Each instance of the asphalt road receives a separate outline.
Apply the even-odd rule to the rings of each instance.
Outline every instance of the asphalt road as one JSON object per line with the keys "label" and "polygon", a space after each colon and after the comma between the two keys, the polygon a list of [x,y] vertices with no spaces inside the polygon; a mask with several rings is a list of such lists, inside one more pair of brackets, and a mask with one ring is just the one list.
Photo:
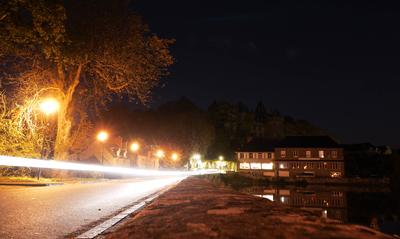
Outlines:
{"label": "asphalt road", "polygon": [[151,178],[140,178],[125,180],[115,180],[103,182],[44,187],[28,187],[0,186],[0,238],[61,238],[82,228],[82,227],[100,219],[105,218],[125,207],[142,198],[178,181],[181,178],[169,177],[157,178],[153,177]]}

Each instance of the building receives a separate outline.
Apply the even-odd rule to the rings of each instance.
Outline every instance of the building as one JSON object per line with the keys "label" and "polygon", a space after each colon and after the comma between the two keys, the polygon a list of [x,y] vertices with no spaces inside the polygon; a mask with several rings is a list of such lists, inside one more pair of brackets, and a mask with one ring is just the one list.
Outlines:
{"label": "building", "polygon": [[277,167],[277,176],[282,177],[344,177],[344,164],[343,149],[334,140],[327,136],[289,136],[279,143],[279,146],[275,148],[275,163]]}
{"label": "building", "polygon": [[275,146],[276,142],[269,141],[261,139],[255,139],[250,142],[243,147],[236,153],[238,162],[237,171],[239,172],[252,174],[256,176],[265,176],[274,177],[275,175],[274,161],[275,157]]}
{"label": "building", "polygon": [[333,140],[327,136],[289,136],[277,143],[260,140],[254,140],[237,152],[238,166],[238,172],[274,177],[344,177],[344,164],[343,149]]}

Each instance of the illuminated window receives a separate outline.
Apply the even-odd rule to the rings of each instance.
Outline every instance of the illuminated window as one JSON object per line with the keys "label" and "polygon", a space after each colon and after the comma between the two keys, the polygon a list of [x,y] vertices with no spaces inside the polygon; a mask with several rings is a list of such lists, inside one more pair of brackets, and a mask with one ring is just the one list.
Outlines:
{"label": "illuminated window", "polygon": [[258,158],[261,159],[263,158],[263,154],[262,153],[258,153]]}
{"label": "illuminated window", "polygon": [[289,198],[285,196],[281,196],[280,198],[280,202],[283,203],[288,203],[289,202]]}
{"label": "illuminated window", "polygon": [[251,170],[252,169],[261,169],[261,163],[250,163]]}
{"label": "illuminated window", "polygon": [[280,163],[279,166],[280,169],[287,169],[288,168],[288,164],[286,163]]}
{"label": "illuminated window", "polygon": [[286,156],[286,151],[285,150],[281,150],[280,154],[281,152],[281,158],[285,158]]}
{"label": "illuminated window", "polygon": [[253,158],[253,153],[249,153],[249,158]]}
{"label": "illuminated window", "polygon": [[244,158],[244,154],[243,153],[239,153],[238,156],[239,159],[243,159]]}
{"label": "illuminated window", "polygon": [[306,156],[307,158],[311,158],[311,151],[309,150],[306,151]]}
{"label": "illuminated window", "polygon": [[270,159],[272,159],[272,153],[267,153],[267,157]]}
{"label": "illuminated window", "polygon": [[333,178],[337,177],[341,177],[341,173],[339,172],[331,172],[331,177]]}
{"label": "illuminated window", "polygon": [[270,163],[262,163],[262,169],[267,170],[272,170],[273,168],[273,163],[272,162]]}
{"label": "illuminated window", "polygon": [[296,157],[294,158],[298,157],[298,151],[293,151],[293,157]]}
{"label": "illuminated window", "polygon": [[324,158],[325,157],[324,152],[323,150],[319,150],[319,158]]}
{"label": "illuminated window", "polygon": [[239,169],[250,169],[250,164],[248,163],[240,163],[239,167],[241,168]]}
{"label": "illuminated window", "polygon": [[337,158],[337,151],[335,150],[331,152],[332,159],[333,158]]}
{"label": "illuminated window", "polygon": [[269,195],[262,195],[262,197],[267,199],[271,201],[274,201],[274,196],[271,194],[267,194]]}

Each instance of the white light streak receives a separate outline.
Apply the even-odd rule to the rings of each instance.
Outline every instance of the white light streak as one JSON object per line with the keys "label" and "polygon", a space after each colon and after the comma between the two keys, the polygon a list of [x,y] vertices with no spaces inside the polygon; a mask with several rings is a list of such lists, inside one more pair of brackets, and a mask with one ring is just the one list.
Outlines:
{"label": "white light streak", "polygon": [[138,176],[185,176],[205,174],[209,174],[218,173],[218,170],[208,170],[186,171],[174,171],[164,170],[166,171],[156,170],[141,169],[121,167],[105,166],[90,164],[75,163],[62,161],[50,160],[31,159],[18,157],[6,156],[0,156],[0,166],[28,167],[37,168],[57,169],[66,170],[86,171],[101,172],[113,173],[129,175]]}

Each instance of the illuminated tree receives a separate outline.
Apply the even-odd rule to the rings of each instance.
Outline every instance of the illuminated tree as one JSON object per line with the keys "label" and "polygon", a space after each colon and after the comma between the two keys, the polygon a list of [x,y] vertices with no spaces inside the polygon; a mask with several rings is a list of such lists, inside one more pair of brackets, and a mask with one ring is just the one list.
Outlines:
{"label": "illuminated tree", "polygon": [[135,15],[130,9],[129,1],[121,0],[71,0],[67,1],[55,0],[11,0],[0,4],[0,50],[1,86],[19,104],[24,104],[27,99],[51,95],[60,101],[55,148],[55,158],[64,160],[72,145],[77,145],[73,141],[83,137],[81,125],[87,125],[86,129],[90,129],[87,116],[95,114],[110,100],[120,97],[134,101],[148,102],[152,88],[157,85],[160,78],[167,73],[167,69],[173,62],[168,48],[172,41],[159,38],[150,32],[139,16]]}

